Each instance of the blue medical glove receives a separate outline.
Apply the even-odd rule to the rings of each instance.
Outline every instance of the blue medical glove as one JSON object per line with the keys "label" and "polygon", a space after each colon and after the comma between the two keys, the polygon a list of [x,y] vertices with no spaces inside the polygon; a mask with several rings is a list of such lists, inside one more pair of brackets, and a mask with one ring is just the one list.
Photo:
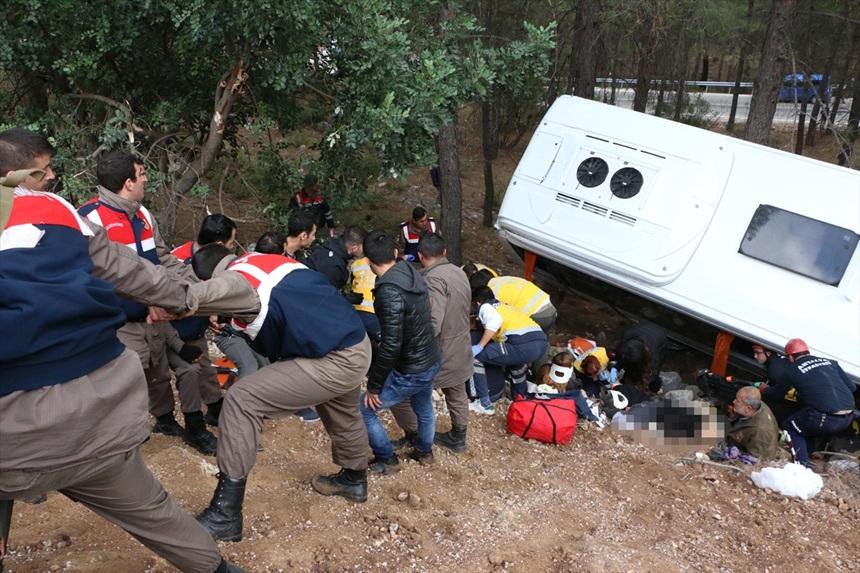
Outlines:
{"label": "blue medical glove", "polygon": [[472,346],[472,350],[473,358],[475,357],[483,351],[483,348],[479,345],[477,344]]}

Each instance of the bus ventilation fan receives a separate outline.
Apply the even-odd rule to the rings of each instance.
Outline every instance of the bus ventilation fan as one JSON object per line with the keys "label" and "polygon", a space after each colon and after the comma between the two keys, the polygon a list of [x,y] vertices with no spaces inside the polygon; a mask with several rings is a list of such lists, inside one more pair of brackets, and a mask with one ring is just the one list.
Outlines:
{"label": "bus ventilation fan", "polygon": [[598,157],[591,157],[584,160],[579,166],[576,174],[578,182],[585,187],[590,188],[596,187],[603,183],[608,175],[609,169],[607,163],[602,159]]}
{"label": "bus ventilation fan", "polygon": [[617,171],[613,176],[610,182],[610,189],[615,196],[622,199],[626,199],[631,198],[638,194],[641,189],[644,182],[643,176],[636,168],[626,167]]}

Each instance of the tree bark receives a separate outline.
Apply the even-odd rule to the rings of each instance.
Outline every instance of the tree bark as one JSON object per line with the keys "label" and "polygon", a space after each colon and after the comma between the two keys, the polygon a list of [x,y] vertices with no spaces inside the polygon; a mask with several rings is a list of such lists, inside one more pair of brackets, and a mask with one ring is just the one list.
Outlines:
{"label": "tree bark", "polygon": [[860,74],[856,74],[854,78],[852,92],[853,101],[850,109],[846,137],[841,150],[838,155],[838,164],[841,166],[854,167],[853,152],[854,145],[860,134]]}
{"label": "tree bark", "polygon": [[[737,71],[735,79],[735,84],[732,91],[732,100],[729,118],[727,124],[727,132],[731,133],[734,129],[739,96],[740,92],[740,84],[743,80],[743,76],[744,72],[749,41],[748,36],[741,39],[741,45]],[[746,16],[748,22],[751,20],[754,7],[754,0],[749,0]]]}
{"label": "tree bark", "polygon": [[789,50],[788,34],[794,10],[794,0],[773,0],[757,76],[754,82],[754,89],[750,104],[750,109],[744,137],[747,141],[766,145],[769,139],[770,130],[776,108],[779,90]]}
{"label": "tree bark", "polygon": [[600,37],[600,13],[601,7],[600,0],[582,0],[576,17],[574,28],[577,39],[573,48],[578,52],[578,64],[575,71],[574,95],[588,99],[594,99],[599,37]]}
{"label": "tree bark", "polygon": [[178,207],[184,195],[190,191],[199,180],[201,176],[207,172],[218,155],[223,143],[225,130],[231,109],[248,78],[243,63],[240,61],[221,77],[215,89],[214,107],[210,119],[208,131],[198,153],[193,160],[186,162],[175,174],[171,182],[163,189],[161,209],[158,214],[160,230],[166,244],[171,245],[174,238]]}
{"label": "tree bark", "polygon": [[497,108],[493,101],[483,101],[482,106],[482,147],[484,163],[484,178],[483,225],[490,229],[493,224],[493,211],[495,200],[495,192],[493,174],[493,161],[497,160],[499,144],[499,136]]}
{"label": "tree bark", "polygon": [[462,264],[461,232],[463,199],[457,141],[457,111],[452,109],[452,123],[441,126],[437,138],[439,153],[439,164],[441,183],[441,216],[440,227],[441,233],[445,240],[447,251],[447,258],[453,263],[458,265]]}

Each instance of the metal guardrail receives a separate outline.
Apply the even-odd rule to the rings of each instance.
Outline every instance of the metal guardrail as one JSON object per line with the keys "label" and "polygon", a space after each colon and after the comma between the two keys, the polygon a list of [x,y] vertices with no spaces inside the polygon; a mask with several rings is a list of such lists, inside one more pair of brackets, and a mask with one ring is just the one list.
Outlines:
{"label": "metal guardrail", "polygon": [[[704,92],[708,92],[711,88],[723,90],[730,92],[735,85],[735,82],[716,81],[685,81],[685,86],[702,88]],[[637,78],[628,79],[622,78],[596,78],[595,83],[605,87],[613,83],[628,86],[636,85]],[[752,91],[753,86],[753,82],[740,82],[739,86],[742,91],[747,90]],[[651,86],[659,86],[663,80],[650,80]],[[665,85],[670,86],[677,84],[677,80],[667,80]]]}

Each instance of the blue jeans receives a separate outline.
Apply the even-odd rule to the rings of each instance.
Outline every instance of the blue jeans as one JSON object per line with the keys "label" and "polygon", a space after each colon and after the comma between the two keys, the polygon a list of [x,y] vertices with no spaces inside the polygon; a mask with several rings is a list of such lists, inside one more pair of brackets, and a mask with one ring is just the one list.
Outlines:
{"label": "blue jeans", "polygon": [[853,421],[853,413],[837,416],[821,412],[806,406],[785,420],[781,427],[789,433],[798,463],[808,466],[810,450],[815,451],[819,442],[825,438],[838,433],[850,426]]}
{"label": "blue jeans", "polygon": [[[527,364],[538,360],[546,354],[548,344],[546,338],[513,343],[491,341],[485,345],[484,349],[474,359],[486,365],[506,366],[510,369],[512,377],[512,389],[511,398],[514,399],[516,395],[526,396],[526,380]],[[484,406],[487,396],[481,392],[486,392],[485,388],[476,379],[476,385],[481,402]]]}
{"label": "blue jeans", "polygon": [[437,362],[433,367],[419,373],[405,374],[393,370],[385,381],[382,391],[378,396],[382,404],[380,408],[371,411],[364,404],[364,393],[360,399],[360,410],[367,430],[370,447],[376,457],[388,459],[394,456],[394,451],[389,438],[377,415],[379,410],[391,407],[408,398],[417,418],[418,426],[415,447],[419,452],[431,452],[435,433],[435,414],[432,397],[434,379],[441,366],[441,362]]}

